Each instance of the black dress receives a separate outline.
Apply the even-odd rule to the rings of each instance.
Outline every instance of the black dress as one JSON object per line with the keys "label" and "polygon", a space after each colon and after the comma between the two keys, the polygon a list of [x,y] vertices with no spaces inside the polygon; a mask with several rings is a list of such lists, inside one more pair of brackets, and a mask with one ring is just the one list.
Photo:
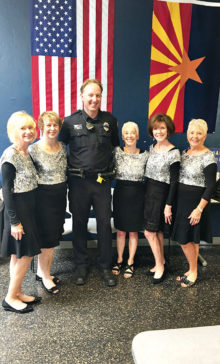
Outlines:
{"label": "black dress", "polygon": [[38,175],[37,204],[37,219],[41,241],[41,248],[52,248],[59,245],[59,241],[62,239],[63,227],[65,221],[66,199],[66,194],[67,190],[66,181],[67,154],[65,145],[61,142],[61,148],[58,152],[50,153],[43,151],[40,147],[39,141],[30,147],[30,153],[35,165]]}
{"label": "black dress", "polygon": [[138,154],[129,154],[124,152],[120,147],[115,147],[115,160],[117,172],[116,175],[116,184],[113,196],[113,213],[115,229],[128,232],[137,232],[143,229],[144,196],[145,188],[143,178],[148,155],[148,151],[142,151]]}
{"label": "black dress", "polygon": [[179,173],[180,157],[179,149],[173,148],[166,152],[158,153],[151,144],[150,152],[146,168],[145,176],[147,177],[145,197],[144,200],[144,227],[147,231],[154,232],[162,231],[163,232],[170,233],[170,225],[165,223],[164,212],[165,205],[167,204],[172,206],[172,213],[174,209],[173,206],[174,202]]}
{"label": "black dress", "polygon": [[210,216],[210,208],[209,203],[204,209],[202,213],[201,218],[198,224],[192,226],[189,222],[189,217],[193,210],[199,205],[201,198],[209,201],[215,186],[217,169],[215,157],[212,152],[209,151],[199,155],[188,155],[184,150],[181,161],[180,176],[180,181],[177,192],[177,209],[172,235],[172,240],[176,241],[181,244],[187,244],[189,241],[198,244],[202,241],[206,241],[208,243],[212,243],[212,232]]}
{"label": "black dress", "polygon": [[[2,256],[9,256],[14,253],[18,259],[24,256],[33,256],[40,253],[40,242],[36,220],[36,195],[37,179],[36,172],[31,159],[29,155],[25,156],[21,155],[18,151],[11,146],[4,151],[1,160],[2,182],[3,195],[5,204],[4,219],[4,226],[2,240]],[[21,223],[25,234],[23,235],[21,240],[16,240],[11,234],[11,225],[16,225]]]}

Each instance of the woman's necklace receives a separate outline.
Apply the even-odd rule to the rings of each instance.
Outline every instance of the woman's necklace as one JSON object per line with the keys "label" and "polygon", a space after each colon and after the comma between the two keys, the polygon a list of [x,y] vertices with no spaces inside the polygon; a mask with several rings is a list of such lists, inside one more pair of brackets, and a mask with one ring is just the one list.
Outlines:
{"label": "woman's necklace", "polygon": [[28,154],[28,152],[26,148],[25,150],[20,147],[17,145],[13,145],[13,148],[20,154],[24,156],[27,156]]}

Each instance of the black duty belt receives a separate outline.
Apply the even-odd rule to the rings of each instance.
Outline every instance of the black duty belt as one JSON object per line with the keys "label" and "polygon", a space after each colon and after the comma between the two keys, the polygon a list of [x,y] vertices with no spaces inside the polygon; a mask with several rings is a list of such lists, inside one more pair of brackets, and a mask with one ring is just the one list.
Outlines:
{"label": "black duty belt", "polygon": [[68,168],[68,172],[70,176],[77,176],[83,178],[92,178],[96,179],[109,180],[114,178],[116,173],[116,170],[114,169],[111,171],[87,171],[82,169],[70,168],[72,167]]}

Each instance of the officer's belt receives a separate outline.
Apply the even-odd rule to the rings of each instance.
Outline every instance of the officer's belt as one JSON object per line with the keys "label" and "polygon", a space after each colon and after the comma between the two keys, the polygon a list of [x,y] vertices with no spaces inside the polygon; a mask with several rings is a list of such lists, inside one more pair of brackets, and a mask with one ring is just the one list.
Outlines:
{"label": "officer's belt", "polygon": [[77,176],[83,178],[96,178],[100,176],[101,177],[105,180],[105,179],[109,179],[114,178],[116,172],[114,168],[112,171],[87,171],[82,169],[70,168],[72,167],[68,168],[68,173],[69,171],[70,176]]}

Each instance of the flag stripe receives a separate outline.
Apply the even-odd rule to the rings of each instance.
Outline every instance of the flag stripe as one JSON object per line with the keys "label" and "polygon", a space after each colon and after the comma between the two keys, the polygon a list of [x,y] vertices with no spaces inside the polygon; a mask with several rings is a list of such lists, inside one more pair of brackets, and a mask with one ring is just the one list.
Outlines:
{"label": "flag stripe", "polygon": [[[52,89],[53,97],[52,95],[53,103],[53,110],[57,113],[59,114],[59,92],[58,75],[58,57],[52,57],[52,72],[51,70],[52,76]],[[43,109],[41,112],[44,111]],[[39,71],[40,73],[40,70]]]}
{"label": "flag stripe", "polygon": [[40,98],[40,111],[42,112],[41,110],[46,110],[46,81],[45,64],[45,56],[39,56],[39,71],[40,69],[39,76],[39,82]]}
{"label": "flag stripe", "polygon": [[64,57],[64,79],[65,91],[64,95],[65,105],[64,114],[70,115],[71,113],[71,59],[70,57],[66,57],[65,59]]}
{"label": "flag stripe", "polygon": [[95,78],[95,69],[96,56],[95,58],[96,52],[96,0],[90,0],[89,17],[89,53],[89,78]]}
{"label": "flag stripe", "polygon": [[96,68],[95,72],[96,76],[97,79],[101,80],[101,42],[99,42],[99,39],[101,39],[101,32],[102,26],[101,28],[102,20],[102,0],[97,0],[96,3]]}
{"label": "flag stripe", "polygon": [[76,17],[77,37],[77,45],[76,43],[77,49],[77,109],[80,109],[82,106],[82,104],[80,96],[80,88],[83,82],[83,31],[83,3],[81,0],[77,0],[77,5],[76,9],[77,13]]}
{"label": "flag stripe", "polygon": [[71,113],[73,113],[77,108],[77,73],[77,58],[71,58]]}
{"label": "flag stripe", "polygon": [[59,113],[60,117],[64,117],[65,112],[64,109],[64,59],[63,57],[59,57],[58,60],[58,74],[59,92]]}
{"label": "flag stripe", "polygon": [[114,43],[114,14],[115,10],[114,5],[114,0],[110,0],[109,2],[109,6],[108,11],[109,9],[108,28],[109,29],[108,36],[108,43],[107,47],[108,51],[108,68],[107,73],[108,71],[107,80],[107,110],[111,112],[112,112],[113,89],[113,71]]}
{"label": "flag stripe", "polygon": [[[101,42],[102,40],[102,45],[106,46],[102,46],[101,59],[101,65],[102,83],[103,83],[107,85],[107,61],[108,41],[108,0],[103,0],[102,15],[102,35]],[[104,109],[106,104],[107,104],[107,87],[103,89],[102,97],[101,108]]]}
{"label": "flag stripe", "polygon": [[39,71],[38,62],[38,56],[32,56],[31,58],[32,76],[32,96],[33,112],[33,116],[35,120],[37,120],[39,113],[40,115],[39,98],[39,74],[38,69]]}
{"label": "flag stripe", "polygon": [[46,109],[48,110],[52,110],[52,84],[51,61],[51,57],[47,56],[45,56],[45,65],[46,83]]}
{"label": "flag stripe", "polygon": [[86,0],[83,0],[83,80],[89,78],[89,62],[90,40],[89,34],[90,34],[89,30],[90,24],[89,11],[89,7],[90,1]]}

